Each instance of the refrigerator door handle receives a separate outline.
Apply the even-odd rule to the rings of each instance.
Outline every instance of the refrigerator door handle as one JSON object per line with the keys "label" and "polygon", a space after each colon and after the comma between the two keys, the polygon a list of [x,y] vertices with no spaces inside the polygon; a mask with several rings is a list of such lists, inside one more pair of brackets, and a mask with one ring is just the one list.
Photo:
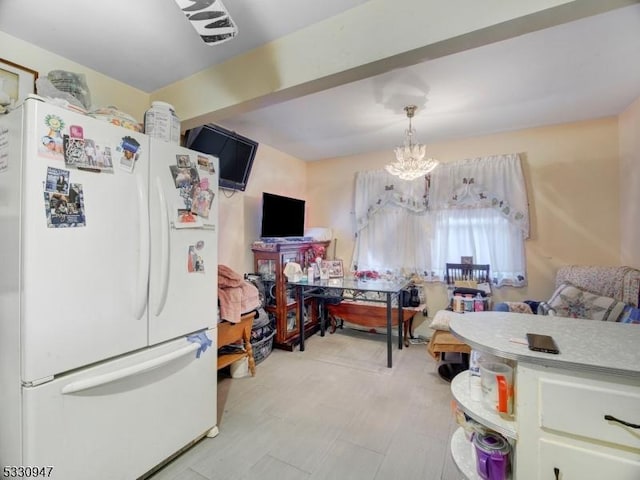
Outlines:
{"label": "refrigerator door handle", "polygon": [[181,348],[162,356],[128,367],[105,374],[94,377],[76,381],[68,384],[63,387],[61,391],[62,394],[70,394],[77,393],[140,374],[159,367],[199,350],[202,347],[197,343],[191,343]]}
{"label": "refrigerator door handle", "polygon": [[161,290],[158,302],[155,309],[155,315],[159,316],[163,310],[167,299],[169,275],[169,254],[170,232],[167,205],[161,180],[158,176],[156,179],[156,187],[158,195],[160,210],[161,236],[161,270],[160,272]]}
{"label": "refrigerator door handle", "polygon": [[150,258],[150,225],[148,207],[148,201],[142,176],[136,175],[138,194],[139,226],[139,258],[135,306],[134,315],[139,320],[141,319],[146,307],[147,301]]}

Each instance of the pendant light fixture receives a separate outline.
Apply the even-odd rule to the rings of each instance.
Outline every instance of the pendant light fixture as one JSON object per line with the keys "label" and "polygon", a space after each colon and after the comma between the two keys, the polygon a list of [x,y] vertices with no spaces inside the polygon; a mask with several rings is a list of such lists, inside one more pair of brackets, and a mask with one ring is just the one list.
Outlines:
{"label": "pendant light fixture", "polygon": [[417,109],[416,105],[408,105],[404,109],[409,120],[409,128],[405,132],[405,138],[403,146],[395,148],[396,162],[386,165],[386,170],[391,174],[399,177],[404,180],[413,180],[429,173],[440,163],[436,160],[431,158],[425,158],[426,150],[426,145],[414,143],[415,130],[412,127],[412,119]]}

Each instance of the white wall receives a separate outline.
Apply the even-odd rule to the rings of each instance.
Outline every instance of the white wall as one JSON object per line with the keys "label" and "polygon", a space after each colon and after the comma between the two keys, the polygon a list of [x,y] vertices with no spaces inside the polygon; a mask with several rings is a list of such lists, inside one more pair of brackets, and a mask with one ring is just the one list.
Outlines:
{"label": "white wall", "polygon": [[619,116],[620,148],[620,201],[621,255],[620,260],[621,264],[640,268],[640,218],[638,211],[640,204],[640,97]]}

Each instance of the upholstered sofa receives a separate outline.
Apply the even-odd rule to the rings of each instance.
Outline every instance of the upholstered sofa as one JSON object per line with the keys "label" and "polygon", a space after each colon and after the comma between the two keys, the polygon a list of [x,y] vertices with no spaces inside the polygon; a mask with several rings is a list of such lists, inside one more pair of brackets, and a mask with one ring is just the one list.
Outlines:
{"label": "upholstered sofa", "polygon": [[[640,323],[640,269],[624,266],[596,266],[572,265],[560,267],[556,275],[555,290],[549,301],[502,302],[494,305],[494,310],[508,311],[520,313],[534,313],[564,317],[575,317],[627,323]],[[442,360],[442,356],[448,352],[469,353],[470,347],[457,339],[448,330],[448,323],[452,315],[461,315],[445,310],[436,313],[430,327],[434,330],[427,347],[428,353],[437,360]]]}
{"label": "upholstered sofa", "polygon": [[626,266],[591,266],[574,265],[561,267],[557,272],[555,285],[556,289],[548,301],[505,302],[494,305],[495,310],[526,312],[528,306],[532,313],[560,316],[629,323],[640,323],[640,311],[637,310],[640,304],[640,270]]}

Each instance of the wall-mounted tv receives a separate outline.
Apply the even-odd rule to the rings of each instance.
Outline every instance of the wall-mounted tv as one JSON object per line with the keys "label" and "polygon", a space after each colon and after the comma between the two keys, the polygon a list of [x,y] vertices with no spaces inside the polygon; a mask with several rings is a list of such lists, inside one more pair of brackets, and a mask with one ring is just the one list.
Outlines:
{"label": "wall-mounted tv", "polygon": [[257,142],[213,124],[209,124],[186,131],[184,143],[185,147],[197,151],[219,157],[219,187],[226,189],[244,191],[246,187],[258,146]]}
{"label": "wall-mounted tv", "polygon": [[261,231],[261,238],[303,237],[304,233],[305,213],[305,201],[284,196],[263,192]]}

